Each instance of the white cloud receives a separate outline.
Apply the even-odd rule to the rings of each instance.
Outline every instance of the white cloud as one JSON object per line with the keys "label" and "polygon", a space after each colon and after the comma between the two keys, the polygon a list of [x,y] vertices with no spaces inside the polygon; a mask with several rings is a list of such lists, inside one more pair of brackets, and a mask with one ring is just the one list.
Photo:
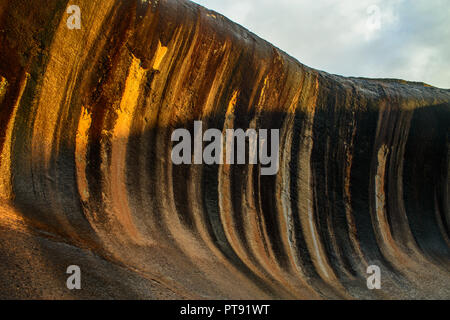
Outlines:
{"label": "white cloud", "polygon": [[447,0],[314,0],[196,0],[196,2],[221,13],[287,52],[306,65],[332,73],[350,76],[400,78],[413,81],[422,81],[439,87],[450,88],[450,7]]}

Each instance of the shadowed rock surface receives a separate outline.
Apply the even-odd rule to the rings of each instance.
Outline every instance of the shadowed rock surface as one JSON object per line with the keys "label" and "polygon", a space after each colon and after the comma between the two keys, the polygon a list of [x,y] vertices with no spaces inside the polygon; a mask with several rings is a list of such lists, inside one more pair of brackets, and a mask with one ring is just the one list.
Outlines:
{"label": "shadowed rock surface", "polygon": [[[0,0],[0,168],[0,212],[0,298],[21,298],[272,299],[353,299],[450,298],[449,185],[449,163],[450,91],[400,80],[346,78],[311,69],[221,15],[184,0],[138,1],[102,0],[54,1]],[[204,128],[251,128],[280,129],[280,166],[277,176],[260,176],[258,165],[173,165],[171,161],[172,130],[183,127],[193,131],[194,120],[202,120]],[[66,289],[66,268],[70,265],[82,267],[82,291]],[[367,290],[366,271],[368,265],[379,265],[382,276],[382,290]],[[66,7],[71,4],[80,5],[82,30],[68,30]]]}

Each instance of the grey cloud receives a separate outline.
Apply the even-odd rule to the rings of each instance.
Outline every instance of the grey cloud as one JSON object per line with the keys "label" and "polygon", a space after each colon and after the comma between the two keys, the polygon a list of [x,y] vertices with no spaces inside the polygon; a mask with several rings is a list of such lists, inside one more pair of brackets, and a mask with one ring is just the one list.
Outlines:
{"label": "grey cloud", "polygon": [[[450,7],[447,0],[338,0],[319,0],[313,1],[291,0],[198,0],[196,2],[225,15],[288,53],[306,65],[332,73],[348,76],[358,76],[384,78],[398,78],[413,81],[422,81],[438,87],[450,88]],[[379,9],[379,29],[367,24],[369,19],[373,18],[373,11],[367,11],[372,5]]]}

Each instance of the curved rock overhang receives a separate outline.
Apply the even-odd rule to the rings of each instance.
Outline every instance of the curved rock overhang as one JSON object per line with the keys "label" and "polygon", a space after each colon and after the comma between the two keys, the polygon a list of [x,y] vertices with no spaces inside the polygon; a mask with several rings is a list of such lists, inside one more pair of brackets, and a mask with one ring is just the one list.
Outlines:
{"label": "curved rock overhang", "polygon": [[[68,29],[68,1],[1,0],[0,5],[0,181],[0,297],[41,298],[167,298],[284,299],[325,298],[339,299],[450,298],[449,176],[450,91],[400,80],[347,78],[312,69],[224,17],[186,0],[137,1],[101,0],[77,0],[81,13],[81,29]],[[204,129],[280,129],[279,170],[275,176],[259,175],[259,165],[173,165],[171,133],[179,127],[192,131],[195,120],[202,120]],[[65,287],[66,267],[76,264],[83,270],[83,291],[68,291]],[[371,264],[381,267],[382,290],[368,290],[366,270]]]}

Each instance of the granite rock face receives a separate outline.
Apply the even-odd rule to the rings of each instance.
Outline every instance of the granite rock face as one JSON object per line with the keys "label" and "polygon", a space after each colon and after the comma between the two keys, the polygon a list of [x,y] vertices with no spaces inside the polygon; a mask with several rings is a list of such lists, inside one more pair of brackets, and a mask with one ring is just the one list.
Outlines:
{"label": "granite rock face", "polygon": [[[184,0],[98,0],[56,1],[0,0],[0,256],[0,298],[97,298],[306,299],[347,299],[450,298],[449,185],[450,91],[403,80],[346,78],[311,69],[221,15]],[[279,172],[272,176],[260,176],[259,165],[174,165],[171,160],[171,134],[175,128],[193,129],[194,120],[202,120],[205,128],[263,128],[280,130]],[[67,290],[66,285],[68,265],[79,265],[82,271],[82,290]],[[74,3],[81,8],[81,29],[68,29],[66,8]],[[370,264],[380,266],[382,289],[369,291],[366,284]]]}

